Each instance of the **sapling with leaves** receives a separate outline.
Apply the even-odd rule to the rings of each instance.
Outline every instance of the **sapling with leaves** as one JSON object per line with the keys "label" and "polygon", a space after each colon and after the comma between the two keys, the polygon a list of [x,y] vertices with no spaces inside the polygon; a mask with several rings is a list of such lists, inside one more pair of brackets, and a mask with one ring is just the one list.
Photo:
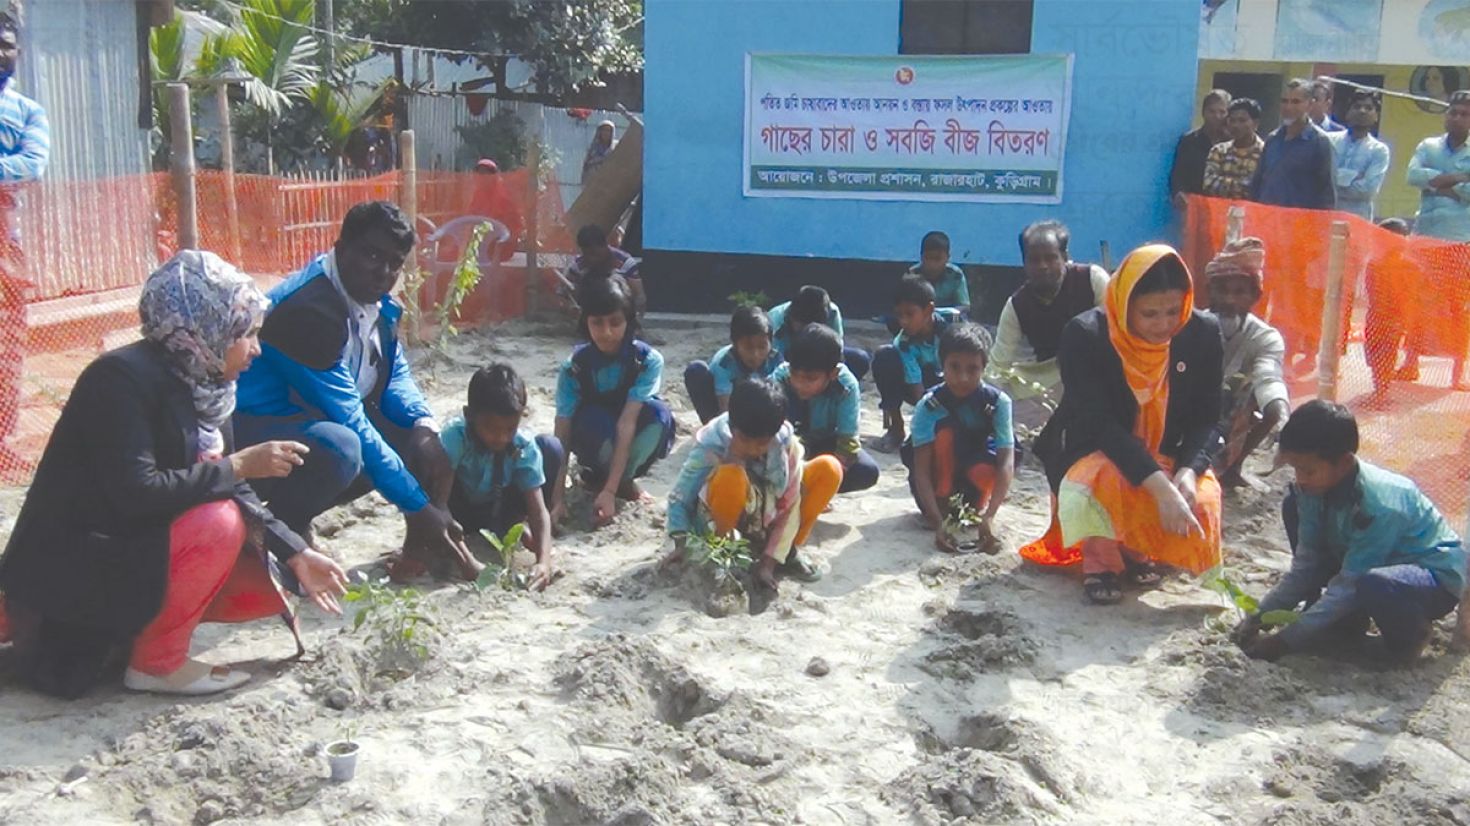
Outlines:
{"label": "sapling with leaves", "polygon": [[483,276],[479,260],[479,251],[488,233],[494,225],[485,221],[474,228],[453,273],[444,298],[440,305],[438,315],[439,331],[437,346],[441,351],[446,348],[451,338],[459,333],[454,323],[466,298],[478,285]]}
{"label": "sapling with leaves", "polygon": [[1300,613],[1293,610],[1275,610],[1262,613],[1259,608],[1259,601],[1248,594],[1224,574],[1223,570],[1218,570],[1215,574],[1206,578],[1202,584],[1207,588],[1226,596],[1241,613],[1243,618],[1256,617],[1261,626],[1268,628],[1290,625],[1300,619]]}
{"label": "sapling with leaves", "polygon": [[481,534],[498,554],[500,562],[499,566],[492,564],[486,566],[473,586],[480,592],[492,587],[498,587],[503,590],[518,590],[526,588],[530,579],[522,572],[514,571],[514,559],[516,550],[526,529],[525,523],[518,523],[505,532],[504,536],[499,536],[489,529],[482,529]]}
{"label": "sapling with leaves", "polygon": [[423,603],[421,594],[413,588],[396,589],[389,586],[387,578],[376,580],[364,578],[349,588],[344,596],[345,601],[356,607],[352,630],[359,632],[365,629],[376,639],[380,659],[397,663],[406,661],[411,664],[423,661],[430,653],[429,643],[437,633],[435,620],[429,607]]}
{"label": "sapling with leaves", "polygon": [[689,559],[697,564],[709,566],[714,570],[717,583],[738,583],[738,574],[745,572],[754,564],[750,542],[736,531],[725,537],[711,531],[689,535],[684,546]]}

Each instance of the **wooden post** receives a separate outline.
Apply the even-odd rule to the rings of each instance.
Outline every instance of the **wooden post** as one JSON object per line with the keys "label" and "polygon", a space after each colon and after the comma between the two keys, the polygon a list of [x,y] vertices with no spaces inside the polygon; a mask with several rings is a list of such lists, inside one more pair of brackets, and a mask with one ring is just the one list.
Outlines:
{"label": "wooden post", "polygon": [[174,188],[177,199],[179,249],[199,249],[199,234],[197,210],[196,173],[190,105],[190,91],[188,85],[181,83],[169,83],[168,87],[171,123],[171,169]]}
{"label": "wooden post", "polygon": [[216,104],[218,112],[219,133],[221,149],[221,164],[223,175],[229,249],[232,261],[238,266],[243,266],[243,261],[235,175],[234,144],[232,132],[232,120],[229,103],[228,84],[222,82],[216,85]]}
{"label": "wooden post", "polygon": [[1318,357],[1318,373],[1319,377],[1318,398],[1333,402],[1337,400],[1339,364],[1340,358],[1345,288],[1344,288],[1349,228],[1346,221],[1333,221],[1331,228],[1327,269],[1327,278],[1321,326],[1321,338]]}
{"label": "wooden post", "polygon": [[421,283],[418,259],[418,212],[417,169],[414,131],[405,130],[399,133],[399,154],[401,169],[400,205],[413,229],[415,241],[405,261],[403,270],[405,274],[400,283],[405,295],[410,287],[417,291],[408,303],[417,310],[410,326],[411,340],[415,342],[423,341],[424,319],[427,308],[423,306],[423,298],[426,293],[425,285]]}
{"label": "wooden post", "polygon": [[528,131],[529,138],[526,165],[528,170],[526,232],[525,244],[526,252],[525,315],[533,315],[540,309],[539,242],[540,192],[539,169],[541,158],[541,142],[544,131],[544,106],[535,103],[535,113]]}
{"label": "wooden post", "polygon": [[1227,209],[1227,219],[1225,243],[1229,243],[1243,237],[1243,225],[1245,217],[1245,208],[1240,205],[1233,205]]}

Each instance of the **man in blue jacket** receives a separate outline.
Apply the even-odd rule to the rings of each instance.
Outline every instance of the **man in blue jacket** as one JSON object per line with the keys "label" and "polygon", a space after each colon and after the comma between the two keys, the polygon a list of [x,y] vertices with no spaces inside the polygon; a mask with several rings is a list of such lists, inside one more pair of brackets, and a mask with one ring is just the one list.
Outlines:
{"label": "man in blue jacket", "polygon": [[446,507],[454,473],[438,437],[438,426],[412,376],[397,334],[402,308],[389,296],[416,236],[405,214],[389,201],[359,203],[347,213],[334,248],[270,291],[271,306],[260,333],[261,355],[239,381],[234,427],[241,446],[288,438],[309,446],[304,464],[289,476],[258,486],[257,491],[285,524],[308,538],[312,519],[320,513],[375,489],[406,515],[407,533],[404,544],[405,562],[395,566],[393,574],[405,577],[421,572],[424,557],[448,554],[468,579],[479,571]]}

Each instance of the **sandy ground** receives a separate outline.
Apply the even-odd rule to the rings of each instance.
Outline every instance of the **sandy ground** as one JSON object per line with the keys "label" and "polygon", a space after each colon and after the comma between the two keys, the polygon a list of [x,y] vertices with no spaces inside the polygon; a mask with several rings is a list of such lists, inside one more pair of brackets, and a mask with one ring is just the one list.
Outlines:
{"label": "sandy ground", "polygon": [[[557,544],[568,574],[543,595],[431,585],[423,601],[438,623],[426,660],[410,667],[384,660],[378,637],[308,607],[303,613],[311,655],[302,663],[282,664],[293,646],[278,625],[206,626],[196,637],[196,656],[244,663],[256,679],[231,696],[180,702],[107,688],[71,704],[35,695],[0,673],[0,822],[206,822],[641,824],[706,823],[1170,823],[1470,824],[1470,661],[1446,650],[1448,634],[1440,628],[1426,660],[1407,672],[1382,673],[1352,659],[1295,658],[1276,666],[1247,661],[1225,639],[1232,612],[1184,579],[1108,610],[1084,605],[1076,574],[1024,566],[1012,550],[1042,530],[1048,507],[1040,474],[1028,466],[1000,519],[1009,551],[997,557],[944,557],[915,525],[903,469],[888,455],[876,490],[840,499],[816,530],[810,554],[827,573],[816,585],[787,584],[763,611],[713,618],[689,578],[659,574],[652,566],[664,547],[662,503],[696,422],[679,381],[683,364],[714,351],[724,330],[653,330],[670,365],[664,391],[679,412],[680,441],[646,485],[661,504],[630,507],[602,532],[572,531]],[[441,415],[458,411],[467,372],[491,358],[511,360],[532,384],[533,427],[550,430],[555,369],[568,344],[563,326],[525,322],[457,338],[449,354],[418,366],[424,385]],[[1280,493],[1227,499],[1227,564],[1233,577],[1257,594],[1289,563],[1275,512]],[[401,538],[401,518],[374,496],[318,520],[331,550],[365,571]],[[329,784],[322,746],[346,733],[364,745],[356,780]],[[868,398],[863,432],[877,437],[876,400]],[[4,531],[14,519],[20,494],[3,499]]]}

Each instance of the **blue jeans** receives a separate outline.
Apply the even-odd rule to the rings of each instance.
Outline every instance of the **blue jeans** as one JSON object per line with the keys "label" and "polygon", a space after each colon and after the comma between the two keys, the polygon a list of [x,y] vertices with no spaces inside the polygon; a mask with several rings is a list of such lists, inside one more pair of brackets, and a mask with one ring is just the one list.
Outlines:
{"label": "blue jeans", "polygon": [[[896,412],[901,410],[906,400],[907,385],[904,378],[904,369],[898,349],[892,344],[880,347],[873,356],[872,363],[873,378],[879,392],[880,400],[880,409],[886,412]],[[936,371],[924,365],[922,369],[921,385],[925,388],[929,388],[940,383],[941,379]]]}
{"label": "blue jeans", "polygon": [[[484,528],[502,535],[511,527],[527,518],[526,501],[522,491],[512,485],[502,489],[499,495],[487,502],[474,503],[470,500],[457,477],[452,488],[448,504],[451,515],[468,532],[477,532]],[[548,503],[565,460],[565,451],[559,439],[550,435],[538,435],[534,438],[542,456],[542,470],[546,481],[540,489]]]}
{"label": "blue jeans", "polygon": [[872,364],[872,358],[866,350],[853,346],[843,346],[843,361],[859,382],[867,375]]}
{"label": "blue jeans", "polygon": [[[871,455],[865,450],[859,449],[854,460],[845,470],[838,494],[866,490],[877,484],[881,470]],[[836,453],[836,438],[831,436],[810,439],[802,438],[806,458],[810,459],[816,456]]]}
{"label": "blue jeans", "polygon": [[[236,413],[232,420],[237,446],[242,447],[278,440],[290,440],[304,443],[310,449],[302,464],[286,477],[251,480],[251,486],[268,505],[273,514],[299,534],[306,535],[315,516],[334,506],[351,501],[371,491],[374,487],[370,478],[363,473],[362,445],[356,433],[344,426],[330,421],[311,419],[305,416],[271,417]],[[369,419],[410,469],[421,466],[418,457],[407,455],[411,430],[398,427],[369,409]],[[418,477],[420,485],[426,485],[428,480]]]}
{"label": "blue jeans", "polygon": [[[583,403],[573,415],[570,449],[587,475],[586,483],[599,487],[606,479],[614,448],[617,424],[621,409],[614,411],[593,403]],[[674,424],[672,411],[662,399],[654,398],[643,404],[640,410],[627,464],[623,474],[623,482],[644,476],[656,461],[668,455],[674,439]]]}
{"label": "blue jeans", "polygon": [[691,403],[700,419],[701,423],[706,423],[718,416],[720,412],[713,375],[709,364],[702,360],[697,360],[688,365],[684,374],[685,387]]}

